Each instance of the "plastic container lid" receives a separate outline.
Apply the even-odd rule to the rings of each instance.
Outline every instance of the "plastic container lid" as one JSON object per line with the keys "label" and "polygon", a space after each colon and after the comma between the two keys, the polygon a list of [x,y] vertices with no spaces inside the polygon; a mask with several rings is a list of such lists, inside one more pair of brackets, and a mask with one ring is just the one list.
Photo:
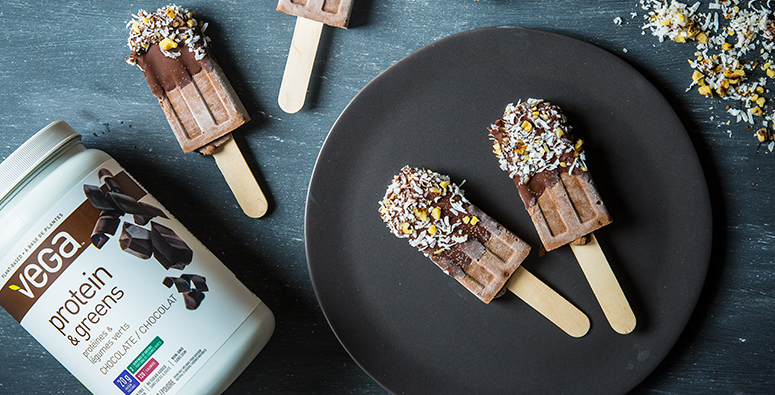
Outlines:
{"label": "plastic container lid", "polygon": [[80,140],[81,135],[74,130],[64,121],[55,121],[39,131],[12,153],[0,165],[0,202],[19,185],[28,175],[50,159],[49,157],[64,146],[76,139]]}

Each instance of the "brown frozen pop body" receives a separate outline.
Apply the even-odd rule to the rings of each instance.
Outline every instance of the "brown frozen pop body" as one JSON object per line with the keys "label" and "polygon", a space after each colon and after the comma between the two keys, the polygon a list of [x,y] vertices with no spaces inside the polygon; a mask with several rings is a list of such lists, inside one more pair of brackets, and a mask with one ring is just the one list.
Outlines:
{"label": "brown frozen pop body", "polygon": [[446,176],[429,170],[405,166],[393,179],[379,205],[380,216],[395,236],[408,239],[410,245],[417,248],[447,274],[455,279],[485,303],[489,303],[508,289],[572,337],[583,337],[590,327],[587,316],[520,265],[530,252],[530,246],[483,212],[464,197],[464,192]]}
{"label": "brown frozen pop body", "polygon": [[208,24],[195,20],[195,13],[175,5],[169,5],[152,12],[140,10],[126,26],[131,30],[128,42],[132,54],[125,59],[129,64],[136,65],[143,71],[152,93],[156,96],[173,131],[183,151],[187,153],[196,150],[203,154],[213,156],[242,209],[252,218],[263,216],[267,210],[267,201],[238,147],[230,133],[250,119],[248,113],[220,67],[209,53],[209,38],[203,34]]}
{"label": "brown frozen pop body", "polygon": [[507,171],[516,184],[524,204],[547,252],[581,238],[610,223],[611,219],[586,167],[583,141],[572,136],[559,107],[538,99],[529,100],[508,105],[502,118],[498,119],[490,128],[495,153],[499,160],[502,170]]}
{"label": "brown frozen pop body", "polygon": [[447,274],[456,279],[484,302],[488,303],[499,294],[506,282],[529,253],[530,246],[507,230],[465,199],[459,187],[449,181],[449,177],[427,170],[405,167],[394,178],[380,204],[380,214],[393,234],[401,238],[408,238],[410,244],[420,250]]}
{"label": "brown frozen pop body", "polygon": [[288,14],[320,22],[332,26],[343,28],[347,28],[352,8],[353,0],[279,0],[277,10]]}
{"label": "brown frozen pop body", "polygon": [[569,243],[611,327],[620,334],[628,334],[634,330],[637,320],[604,254],[592,232],[610,223],[611,219],[598,193],[586,166],[583,141],[572,137],[564,115],[559,107],[538,99],[529,100],[508,105],[503,116],[490,128],[494,149],[503,170],[507,171],[516,185],[547,252]]}
{"label": "brown frozen pop body", "polygon": [[152,14],[141,9],[130,24],[129,45],[133,53],[126,59],[128,63],[138,65],[143,72],[152,92],[157,98],[176,137],[184,152],[199,150],[207,155],[230,138],[229,133],[249,120],[247,112],[220,67],[209,54],[208,39],[203,32],[207,25],[194,19],[195,13],[174,5],[161,8]]}
{"label": "brown frozen pop body", "polygon": [[352,8],[353,0],[279,0],[276,10],[297,16],[295,28],[278,96],[278,103],[282,110],[288,113],[296,113],[303,107],[305,100],[322,30],[324,24],[347,29]]}

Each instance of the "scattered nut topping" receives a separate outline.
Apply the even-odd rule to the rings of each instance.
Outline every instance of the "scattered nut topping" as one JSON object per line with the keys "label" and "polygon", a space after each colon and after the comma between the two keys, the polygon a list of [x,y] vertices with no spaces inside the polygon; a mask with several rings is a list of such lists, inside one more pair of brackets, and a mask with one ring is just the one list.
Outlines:
{"label": "scattered nut topping", "polygon": [[[698,12],[702,4],[698,2],[690,6],[675,0],[640,0],[641,8],[647,12],[643,29],[648,30],[662,42],[666,37],[676,42],[696,41],[696,51],[693,59],[688,60],[690,67],[694,70],[687,91],[696,86],[699,94],[707,97],[738,102],[738,106],[727,106],[726,111],[737,122],[746,122],[751,126],[759,122],[766,129],[775,121],[775,111],[760,94],[767,92],[765,88],[770,78],[775,78],[775,67],[772,67],[770,51],[775,47],[775,23],[772,18],[769,2],[748,1],[743,7],[740,0],[712,0],[707,5],[707,12]],[[775,140],[770,132],[768,139],[770,151],[775,150]],[[728,121],[720,123],[718,127],[730,125]]]}
{"label": "scattered nut topping", "polygon": [[172,58],[180,57],[180,52],[173,51],[183,44],[188,50],[194,54],[196,60],[202,60],[206,55],[210,39],[203,34],[208,24],[195,20],[195,11],[191,11],[176,5],[168,5],[157,10],[153,13],[141,10],[127,23],[130,33],[128,44],[131,50],[131,55],[125,59],[129,64],[136,65],[137,57],[148,50],[152,45],[157,44],[165,56]]}
{"label": "scattered nut topping", "polygon": [[428,233],[431,235],[435,235],[437,231],[437,229],[436,225],[431,225],[428,229]]}
{"label": "scattered nut topping", "polygon": [[455,183],[451,183],[449,177],[432,171],[405,166],[393,179],[379,205],[380,216],[394,235],[401,238],[408,238],[411,245],[428,254],[440,254],[456,245],[467,241],[469,236],[461,231],[460,226],[473,226],[480,222],[479,218],[469,212],[470,203],[465,199],[463,191]]}
{"label": "scattered nut topping", "polygon": [[162,50],[168,51],[172,49],[177,48],[177,44],[175,41],[168,38],[165,38],[159,42],[159,46],[160,46]]}
{"label": "scattered nut topping", "polygon": [[688,40],[696,40],[701,31],[698,27],[698,20],[695,14],[699,6],[699,2],[689,8],[684,4],[673,0],[669,4],[665,1],[649,0],[644,2],[644,4],[653,5],[652,11],[647,14],[648,23],[643,27],[651,29],[653,35],[657,36],[661,43],[666,37],[677,42],[685,42]]}
{"label": "scattered nut topping", "polygon": [[504,116],[489,128],[493,145],[493,150],[499,161],[501,169],[508,172],[511,178],[519,177],[519,181],[523,186],[536,174],[547,170],[551,171],[560,167],[572,172],[576,169],[586,171],[585,158],[582,139],[574,141],[570,133],[570,129],[560,108],[545,101],[533,98],[506,106]]}
{"label": "scattered nut topping", "polygon": [[763,143],[770,139],[770,135],[767,130],[768,129],[763,128],[759,129],[758,129],[754,135],[760,143]]}

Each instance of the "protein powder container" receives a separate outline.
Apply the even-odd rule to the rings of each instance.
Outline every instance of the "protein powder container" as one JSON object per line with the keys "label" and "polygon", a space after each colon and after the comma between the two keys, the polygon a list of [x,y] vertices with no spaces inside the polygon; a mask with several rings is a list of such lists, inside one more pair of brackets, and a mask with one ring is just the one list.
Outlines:
{"label": "protein powder container", "polygon": [[82,146],[79,134],[62,121],[47,125],[0,164],[0,305],[93,393],[123,395],[178,394],[212,394],[224,391],[263,348],[274,331],[275,319],[269,308],[234,276],[222,263],[106,153]]}

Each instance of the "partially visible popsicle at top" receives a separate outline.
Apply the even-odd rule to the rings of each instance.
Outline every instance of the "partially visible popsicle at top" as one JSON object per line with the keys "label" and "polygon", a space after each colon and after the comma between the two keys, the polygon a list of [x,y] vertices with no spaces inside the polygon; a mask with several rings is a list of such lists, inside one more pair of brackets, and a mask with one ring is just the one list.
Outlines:
{"label": "partially visible popsicle at top", "polygon": [[296,113],[302,108],[304,104],[318,46],[323,24],[347,29],[354,0],[279,0],[277,10],[297,17],[294,33],[278,97],[278,103],[282,110],[288,113]]}
{"label": "partially visible popsicle at top", "polygon": [[280,0],[276,10],[292,15],[305,18],[332,26],[343,28],[347,28],[352,8],[353,0]]}
{"label": "partially visible popsicle at top", "polygon": [[184,152],[197,151],[206,155],[213,155],[221,171],[245,213],[252,217],[262,216],[267,210],[266,200],[230,133],[250,119],[248,113],[220,67],[211,56],[209,46],[210,40],[204,33],[208,24],[195,19],[195,12],[175,5],[169,5],[152,12],[140,10],[127,25],[130,31],[128,42],[132,54],[125,59],[129,64],[136,65],[142,70],[152,92],[158,100],[179,143]]}

